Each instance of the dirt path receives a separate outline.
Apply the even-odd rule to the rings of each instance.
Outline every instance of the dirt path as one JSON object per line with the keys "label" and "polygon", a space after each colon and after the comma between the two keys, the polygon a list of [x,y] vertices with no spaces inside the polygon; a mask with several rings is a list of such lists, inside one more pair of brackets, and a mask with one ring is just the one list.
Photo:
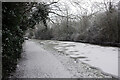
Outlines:
{"label": "dirt path", "polygon": [[72,76],[69,72],[64,66],[65,65],[62,65],[60,61],[57,59],[56,58],[53,54],[51,54],[47,51],[40,47],[40,44],[36,43],[37,42],[29,41],[30,40],[26,41],[24,45],[25,53],[24,53],[25,55],[24,56],[18,65],[18,67],[16,71],[16,74],[15,72],[13,77],[22,78],[44,78],[48,77],[55,78],[71,78]]}

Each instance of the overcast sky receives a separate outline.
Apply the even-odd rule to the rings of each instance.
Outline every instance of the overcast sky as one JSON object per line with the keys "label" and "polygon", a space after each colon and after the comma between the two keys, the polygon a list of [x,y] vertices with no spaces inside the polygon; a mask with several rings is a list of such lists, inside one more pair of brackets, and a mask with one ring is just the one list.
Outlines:
{"label": "overcast sky", "polygon": [[[88,14],[91,13],[93,9],[94,11],[97,11],[98,10],[96,5],[93,5],[95,2],[98,2],[101,3],[101,2],[104,2],[104,1],[107,2],[107,1],[110,1],[110,0],[59,0],[60,5],[59,6],[61,9],[64,5],[67,6],[69,8],[69,13],[77,14],[78,11],[80,11],[83,12],[83,15],[85,12],[86,11]],[[79,8],[79,6],[76,5],[76,6],[72,6],[75,5],[75,4],[72,5],[71,3],[73,3],[73,2],[80,2],[80,6],[83,7],[82,9]],[[41,2],[41,1],[44,1],[44,2],[52,2],[52,1],[58,1],[58,0],[37,0]],[[119,0],[111,0],[112,2],[117,3],[119,2]],[[83,8],[85,8],[83,9]],[[85,10],[86,9],[86,10]],[[81,10],[82,10],[82,11]]]}
{"label": "overcast sky", "polygon": [[[111,1],[109,0],[59,0],[59,4],[58,2],[58,4],[55,5],[57,5],[62,9],[64,9],[65,5],[67,9],[68,7],[69,14],[78,15],[78,14],[81,15],[87,15],[91,14],[100,10],[99,7],[98,7],[94,4],[97,3],[95,4]],[[58,0],[37,0],[40,2],[44,1],[45,2],[50,3],[48,2],[58,1]],[[110,0],[114,3],[118,3],[120,1],[118,0]],[[74,2],[79,2],[80,5],[78,6],[73,3]],[[50,17],[55,15],[51,14],[50,13]],[[99,6],[101,5],[98,6],[103,7],[103,5]],[[80,6],[84,8],[82,8],[78,7]],[[51,18],[56,19],[54,17]],[[58,13],[60,14],[59,11]]]}

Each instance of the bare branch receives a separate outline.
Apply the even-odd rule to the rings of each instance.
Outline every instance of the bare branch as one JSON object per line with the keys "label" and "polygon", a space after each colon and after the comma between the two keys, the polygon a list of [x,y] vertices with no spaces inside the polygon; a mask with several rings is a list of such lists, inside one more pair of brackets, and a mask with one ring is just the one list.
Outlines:
{"label": "bare branch", "polygon": [[52,2],[51,3],[46,5],[46,6],[50,6],[51,5],[59,2],[60,0]]}
{"label": "bare branch", "polygon": [[57,15],[61,17],[67,17],[62,15],[61,15],[55,12],[49,11],[49,13],[52,13]]}

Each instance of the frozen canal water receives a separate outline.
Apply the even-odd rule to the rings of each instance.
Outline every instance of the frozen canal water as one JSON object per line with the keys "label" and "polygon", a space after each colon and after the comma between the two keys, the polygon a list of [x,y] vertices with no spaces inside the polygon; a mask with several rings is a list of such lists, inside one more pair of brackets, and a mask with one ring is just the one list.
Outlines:
{"label": "frozen canal water", "polygon": [[86,44],[82,43],[70,42],[58,42],[60,43],[56,46],[54,47],[59,51],[63,51],[67,54],[72,58],[76,58],[81,61],[90,65],[98,68],[105,72],[113,75],[118,76],[118,48],[116,47],[106,47],[95,45]]}

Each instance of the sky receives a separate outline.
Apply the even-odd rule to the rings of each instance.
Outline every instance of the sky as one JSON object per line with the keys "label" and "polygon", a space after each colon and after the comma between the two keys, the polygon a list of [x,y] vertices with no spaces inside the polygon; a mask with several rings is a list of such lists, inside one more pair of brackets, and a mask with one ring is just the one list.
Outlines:
{"label": "sky", "polygon": [[[73,16],[78,15],[80,16],[92,14],[101,10],[102,12],[103,10],[103,9],[99,7],[103,7],[103,5],[99,5],[99,3],[103,3],[105,1],[105,2],[110,1],[110,0],[37,0],[39,2],[45,2],[49,3],[55,1],[59,1],[56,5],[60,7],[60,8],[63,12],[63,13],[59,11],[53,11],[55,12],[62,15],[66,14],[65,10],[64,12],[65,8],[69,8],[67,9],[69,14],[71,15],[75,15]],[[52,17],[50,18],[56,21],[55,19],[57,18],[56,15],[52,14],[49,14],[49,17]],[[120,1],[118,0],[111,0],[111,1],[115,3],[118,3]],[[78,6],[73,3],[76,2],[78,3],[78,1],[80,5]]]}
{"label": "sky", "polygon": [[[105,2],[110,1],[110,0],[59,0],[59,4],[61,4],[58,6],[62,9],[63,7],[63,10],[65,5],[68,9],[69,7],[68,12],[69,10],[69,14],[75,14],[73,15],[82,14],[89,14],[93,12],[93,13],[99,10],[98,9],[97,7],[99,7],[94,4],[96,1],[96,4],[99,3],[103,2],[102,3],[105,1]],[[42,2],[43,1],[49,3],[49,2],[58,1],[58,0],[37,0],[38,2]],[[72,2],[78,2],[76,3],[81,2],[79,4],[81,5],[78,6],[74,6],[76,5]],[[111,0],[111,1],[115,3],[118,3],[120,1],[118,0]],[[103,7],[102,5],[101,7]],[[83,8],[80,8],[81,7]]]}

